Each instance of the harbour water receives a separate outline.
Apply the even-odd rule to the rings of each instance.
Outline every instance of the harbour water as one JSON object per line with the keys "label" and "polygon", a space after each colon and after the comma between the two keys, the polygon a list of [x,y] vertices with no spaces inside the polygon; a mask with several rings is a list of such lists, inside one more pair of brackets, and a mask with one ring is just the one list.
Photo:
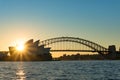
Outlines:
{"label": "harbour water", "polygon": [[120,80],[120,61],[118,60],[111,61],[109,60],[106,60],[102,61],[52,61],[34,62],[0,62],[0,80]]}

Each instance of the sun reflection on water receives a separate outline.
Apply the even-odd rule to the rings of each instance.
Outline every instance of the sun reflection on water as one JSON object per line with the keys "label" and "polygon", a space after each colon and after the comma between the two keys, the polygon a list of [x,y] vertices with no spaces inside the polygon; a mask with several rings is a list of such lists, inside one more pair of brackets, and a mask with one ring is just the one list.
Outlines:
{"label": "sun reflection on water", "polygon": [[16,72],[16,80],[26,80],[26,75],[22,65],[22,63],[21,61]]}

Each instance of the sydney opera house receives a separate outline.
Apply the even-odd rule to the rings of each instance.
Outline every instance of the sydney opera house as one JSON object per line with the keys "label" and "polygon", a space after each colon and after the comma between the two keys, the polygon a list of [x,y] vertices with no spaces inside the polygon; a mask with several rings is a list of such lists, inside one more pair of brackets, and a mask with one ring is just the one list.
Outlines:
{"label": "sydney opera house", "polygon": [[40,45],[39,47],[39,40],[34,42],[33,39],[28,40],[25,44],[24,43],[25,49],[22,51],[20,51],[16,50],[16,47],[10,46],[9,48],[10,58],[9,56],[8,60],[13,61],[45,61],[52,60],[52,57],[50,53],[50,48],[45,48],[44,45]]}

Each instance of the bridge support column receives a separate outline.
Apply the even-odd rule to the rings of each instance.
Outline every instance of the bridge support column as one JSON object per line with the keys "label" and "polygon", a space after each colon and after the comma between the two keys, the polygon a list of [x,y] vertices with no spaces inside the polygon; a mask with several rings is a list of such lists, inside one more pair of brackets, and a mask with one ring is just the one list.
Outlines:
{"label": "bridge support column", "polygon": [[115,45],[110,45],[108,48],[109,53],[108,54],[109,58],[114,59],[116,59],[117,55],[116,49]]}

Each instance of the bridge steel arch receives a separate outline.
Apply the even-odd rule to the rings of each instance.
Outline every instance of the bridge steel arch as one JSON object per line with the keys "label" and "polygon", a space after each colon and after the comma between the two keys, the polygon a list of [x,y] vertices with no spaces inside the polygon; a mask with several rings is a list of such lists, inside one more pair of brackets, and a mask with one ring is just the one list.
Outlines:
{"label": "bridge steel arch", "polygon": [[108,49],[98,44],[91,41],[80,38],[70,37],[55,37],[57,38],[53,38],[45,40],[40,42],[40,45],[46,45],[44,46],[48,45],[59,42],[72,42],[84,45],[90,48],[95,52],[99,52],[98,53],[103,55],[104,53],[105,55],[107,51],[108,53]]}

